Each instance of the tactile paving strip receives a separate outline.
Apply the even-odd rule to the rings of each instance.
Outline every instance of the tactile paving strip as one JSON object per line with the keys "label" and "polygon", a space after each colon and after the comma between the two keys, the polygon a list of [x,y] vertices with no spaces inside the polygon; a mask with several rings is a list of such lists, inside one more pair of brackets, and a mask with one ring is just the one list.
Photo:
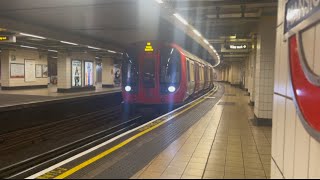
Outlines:
{"label": "tactile paving strip", "polygon": [[[224,88],[220,88],[220,90],[216,93],[216,97],[215,101],[206,100],[191,110],[179,116],[175,119],[170,121],[164,125],[141,137],[128,144],[127,146],[123,147],[121,151],[126,151],[121,153],[115,153],[110,156],[119,156],[116,158],[112,158],[119,160],[111,164],[107,162],[111,158],[106,158],[90,166],[85,168],[80,172],[78,172],[69,177],[73,179],[85,178],[104,179],[127,179],[131,177],[140,170],[144,167],[153,159],[165,149],[173,142],[177,139],[186,131],[197,122],[209,111],[210,111],[223,95]],[[104,168],[104,170],[94,175],[94,172],[97,172],[97,168]],[[110,165],[100,167],[105,163]]]}

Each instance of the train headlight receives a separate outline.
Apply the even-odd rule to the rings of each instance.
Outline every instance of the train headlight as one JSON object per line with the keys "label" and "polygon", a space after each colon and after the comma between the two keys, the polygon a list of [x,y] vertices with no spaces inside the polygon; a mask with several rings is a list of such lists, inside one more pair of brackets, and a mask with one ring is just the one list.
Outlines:
{"label": "train headlight", "polygon": [[131,86],[126,86],[125,89],[126,92],[130,92],[132,90]]}
{"label": "train headlight", "polygon": [[176,88],[173,86],[169,86],[168,89],[168,91],[172,93],[176,91]]}

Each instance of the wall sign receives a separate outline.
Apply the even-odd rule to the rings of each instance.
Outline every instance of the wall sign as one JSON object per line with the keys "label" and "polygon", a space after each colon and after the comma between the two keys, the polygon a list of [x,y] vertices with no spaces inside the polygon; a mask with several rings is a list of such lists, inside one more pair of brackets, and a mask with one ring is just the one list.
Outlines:
{"label": "wall sign", "polygon": [[72,60],[71,67],[72,65],[72,77],[71,75],[72,81],[72,87],[82,87],[82,61],[78,60]]}
{"label": "wall sign", "polygon": [[10,78],[24,78],[25,76],[25,65],[23,64],[15,63],[11,63],[10,66]]}
{"label": "wall sign", "polygon": [[85,61],[84,66],[85,70],[84,68],[85,72],[85,80],[84,85],[87,86],[92,86],[94,85],[93,80],[94,82],[93,78],[94,74],[93,69],[93,62],[89,61]]}
{"label": "wall sign", "polygon": [[[285,21],[285,25],[284,29],[285,37],[289,44],[289,52],[290,74],[295,104],[302,123],[308,132],[316,139],[320,142],[320,112],[319,108],[320,96],[320,77],[309,68],[305,54],[302,41],[302,33],[310,28],[313,28],[320,23],[320,0],[289,0],[286,5]],[[315,60],[319,62],[319,59]]]}
{"label": "wall sign", "polygon": [[35,60],[29,60],[25,59],[25,82],[32,82],[36,81],[36,75],[35,68],[36,68],[35,64]]}
{"label": "wall sign", "polygon": [[48,65],[42,65],[42,76],[43,78],[47,78],[48,76]]}

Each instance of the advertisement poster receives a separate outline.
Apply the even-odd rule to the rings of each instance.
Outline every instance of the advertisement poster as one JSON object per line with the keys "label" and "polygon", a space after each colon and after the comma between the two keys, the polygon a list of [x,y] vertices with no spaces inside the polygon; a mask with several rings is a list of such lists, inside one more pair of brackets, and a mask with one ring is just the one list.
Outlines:
{"label": "advertisement poster", "polygon": [[115,64],[113,69],[114,77],[114,85],[118,87],[119,85],[120,87],[121,77],[121,65],[119,64]]}
{"label": "advertisement poster", "polygon": [[26,65],[22,64],[11,63],[10,68],[10,78],[24,78],[25,76],[25,66]]}
{"label": "advertisement poster", "polygon": [[42,65],[38,65],[37,63],[36,68],[36,78],[42,78]]}
{"label": "advertisement poster", "polygon": [[43,78],[47,78],[48,76],[48,65],[42,65],[42,76]]}
{"label": "advertisement poster", "polygon": [[88,86],[93,86],[93,75],[94,77],[93,68],[93,62],[87,61],[85,61],[85,84],[83,85]]}
{"label": "advertisement poster", "polygon": [[36,70],[35,61],[33,60],[25,60],[25,82],[32,82],[36,81],[36,77],[35,74],[36,76],[35,68]]}
{"label": "advertisement poster", "polygon": [[72,63],[72,87],[82,87],[82,62],[78,60],[73,60]]}

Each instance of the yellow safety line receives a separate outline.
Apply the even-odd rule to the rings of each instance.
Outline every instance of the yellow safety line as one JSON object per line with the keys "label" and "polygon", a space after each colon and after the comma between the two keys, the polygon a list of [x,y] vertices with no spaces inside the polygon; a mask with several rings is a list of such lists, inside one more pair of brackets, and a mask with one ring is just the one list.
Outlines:
{"label": "yellow safety line", "polygon": [[[160,122],[162,123],[157,124],[152,127],[135,135],[119,144],[96,156],[84,162],[73,168],[54,178],[55,179],[63,179],[71,175],[89,165],[99,160],[117,150],[131,142],[141,136],[155,129],[164,124],[166,123],[164,122]],[[197,105],[203,101],[207,99],[204,98],[196,102],[187,108],[176,114],[171,117],[174,118],[178,116]],[[213,92],[209,94],[213,94]]]}

